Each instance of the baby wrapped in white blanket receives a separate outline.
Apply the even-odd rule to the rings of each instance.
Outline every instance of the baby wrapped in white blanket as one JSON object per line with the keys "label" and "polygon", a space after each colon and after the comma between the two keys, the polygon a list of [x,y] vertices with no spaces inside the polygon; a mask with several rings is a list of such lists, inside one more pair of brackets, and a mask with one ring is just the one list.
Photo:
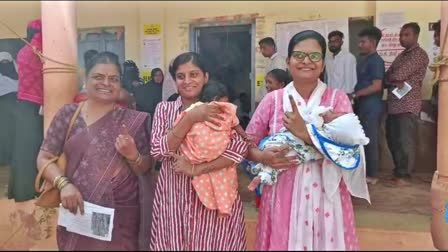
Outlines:
{"label": "baby wrapped in white blanket", "polygon": [[[358,118],[354,113],[333,113],[331,107],[318,106],[312,111],[311,115],[307,118],[309,123],[324,134],[328,139],[340,144],[351,146],[367,145],[369,140],[366,136]],[[286,156],[296,156],[300,164],[310,161],[322,159],[323,155],[313,146],[305,144],[303,140],[298,138],[284,128],[278,133],[267,137],[260,142],[259,148],[262,150],[266,148],[284,145],[288,145],[290,149]],[[257,175],[248,186],[249,190],[255,190],[258,185],[272,185],[276,183],[278,176],[285,169],[275,169],[260,163],[252,166],[252,173]],[[360,160],[353,160],[352,153],[347,153],[347,157],[340,153],[340,149],[337,149],[338,155],[338,160],[334,160],[341,168],[349,167],[355,169]],[[332,152],[332,146],[328,146],[329,152]],[[341,147],[336,145],[333,149]],[[329,153],[330,157],[333,154]],[[295,166],[298,164],[291,164]]]}

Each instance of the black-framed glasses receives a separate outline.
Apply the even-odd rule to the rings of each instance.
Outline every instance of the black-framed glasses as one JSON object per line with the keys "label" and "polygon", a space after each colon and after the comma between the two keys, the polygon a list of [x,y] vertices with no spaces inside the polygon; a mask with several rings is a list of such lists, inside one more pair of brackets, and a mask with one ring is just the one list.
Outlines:
{"label": "black-framed glasses", "polygon": [[307,56],[312,62],[317,62],[321,61],[323,56],[322,53],[318,52],[314,52],[308,53],[300,51],[293,51],[292,56],[293,57],[299,61],[303,61]]}

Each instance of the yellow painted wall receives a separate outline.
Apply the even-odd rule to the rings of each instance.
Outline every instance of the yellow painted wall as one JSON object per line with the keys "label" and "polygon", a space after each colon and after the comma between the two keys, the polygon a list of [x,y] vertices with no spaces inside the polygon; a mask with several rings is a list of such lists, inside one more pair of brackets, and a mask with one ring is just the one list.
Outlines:
{"label": "yellow painted wall", "polygon": [[[40,1],[0,1],[0,20],[6,23],[20,35],[26,38],[26,28],[28,21],[39,18],[40,16]],[[15,38],[15,35],[10,32],[2,26],[0,26],[0,38]]]}
{"label": "yellow painted wall", "polygon": [[138,7],[138,2],[134,1],[80,1],[76,3],[78,20],[77,18],[78,28],[88,28],[112,26],[125,26],[125,51],[126,59],[132,59],[139,62],[140,56],[140,49],[138,46],[140,38],[138,29],[139,25],[139,19],[140,13]]}
{"label": "yellow painted wall", "polygon": [[[441,11],[441,1],[414,1],[407,3],[400,1],[376,1],[376,15],[377,15],[383,12],[390,12],[403,11],[405,15],[406,22],[417,22],[421,29],[419,40],[420,45],[423,49],[427,49],[433,42],[432,38],[428,38],[428,22],[435,22],[440,19]],[[422,94],[424,99],[429,99],[431,95],[432,82],[431,81],[433,74],[428,70],[423,86]]]}

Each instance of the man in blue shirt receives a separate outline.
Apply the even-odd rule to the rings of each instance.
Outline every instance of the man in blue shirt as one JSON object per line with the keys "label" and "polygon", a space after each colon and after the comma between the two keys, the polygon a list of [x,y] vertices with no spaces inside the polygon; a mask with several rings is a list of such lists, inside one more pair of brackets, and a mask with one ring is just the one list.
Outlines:
{"label": "man in blue shirt", "polygon": [[378,44],[381,39],[382,35],[381,31],[376,27],[369,27],[358,33],[359,39],[360,57],[357,63],[357,82],[354,93],[350,96],[355,102],[355,112],[358,116],[365,131],[366,135],[370,140],[369,144],[365,147],[367,176],[367,183],[376,184],[378,180],[379,154],[379,132],[381,117],[383,110],[382,96],[383,80],[385,73],[384,61],[379,55],[376,50]]}

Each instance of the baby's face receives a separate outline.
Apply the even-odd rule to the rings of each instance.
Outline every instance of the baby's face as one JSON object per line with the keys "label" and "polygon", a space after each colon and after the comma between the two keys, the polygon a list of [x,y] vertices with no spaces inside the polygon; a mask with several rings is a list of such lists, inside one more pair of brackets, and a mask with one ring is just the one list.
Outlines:
{"label": "baby's face", "polygon": [[323,117],[324,123],[328,123],[341,116],[347,113],[339,112],[339,113],[337,112],[329,111],[327,112],[322,114],[321,116]]}

